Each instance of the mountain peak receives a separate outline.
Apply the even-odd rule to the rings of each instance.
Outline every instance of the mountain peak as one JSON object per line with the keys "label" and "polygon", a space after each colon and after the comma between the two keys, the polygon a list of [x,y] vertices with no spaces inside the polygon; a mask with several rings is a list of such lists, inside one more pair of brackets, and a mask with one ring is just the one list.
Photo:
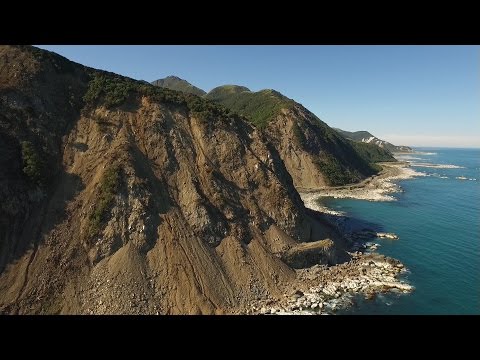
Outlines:
{"label": "mountain peak", "polygon": [[244,86],[232,84],[226,84],[228,85],[223,85],[216,87],[209,92],[208,95],[210,97],[217,97],[222,95],[223,94],[227,94],[229,95],[236,94],[244,92],[250,92],[252,91],[248,88]]}
{"label": "mountain peak", "polygon": [[166,88],[173,90],[180,91],[193,94],[199,96],[203,96],[207,93],[205,91],[191,84],[187,81],[176,76],[171,75],[161,79],[159,79],[152,82],[153,85]]}
{"label": "mountain peak", "polygon": [[186,82],[187,81],[177,76],[173,75],[168,75],[170,76],[165,77],[164,80],[175,80],[182,81]]}

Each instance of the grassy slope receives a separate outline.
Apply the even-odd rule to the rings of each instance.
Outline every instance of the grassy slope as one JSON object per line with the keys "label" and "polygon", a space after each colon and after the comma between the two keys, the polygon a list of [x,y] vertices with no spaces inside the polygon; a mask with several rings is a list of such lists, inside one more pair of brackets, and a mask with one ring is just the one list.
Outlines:
{"label": "grassy slope", "polygon": [[365,159],[370,163],[383,162],[392,162],[396,161],[396,160],[389,151],[385,150],[374,144],[364,143],[355,141],[351,141],[351,143],[358,153]]}
{"label": "grassy slope", "polygon": [[257,92],[251,92],[248,88],[234,85],[226,85],[214,89],[207,94],[206,98],[217,102],[237,113],[248,118],[254,124],[258,127],[262,128],[266,127],[269,121],[279,113],[281,109],[293,107],[294,101],[273,90],[264,90]]}
{"label": "grassy slope", "polygon": [[351,132],[335,128],[335,130],[345,137],[351,139],[355,141],[360,141],[365,138],[375,137],[373,135],[367,131],[359,131]]}

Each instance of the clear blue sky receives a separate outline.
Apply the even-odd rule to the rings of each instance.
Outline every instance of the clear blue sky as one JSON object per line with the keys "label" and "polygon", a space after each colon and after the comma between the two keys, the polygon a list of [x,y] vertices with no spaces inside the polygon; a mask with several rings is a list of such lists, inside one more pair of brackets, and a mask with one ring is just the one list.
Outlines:
{"label": "clear blue sky", "polygon": [[89,66],[114,72],[137,79],[151,81],[170,75],[176,75],[207,91],[219,85],[230,84],[244,85],[254,91],[266,88],[273,88],[302,104],[330,125],[347,130],[367,130],[379,137],[397,144],[420,146],[437,146],[480,147],[480,46],[475,46],[38,46],[58,53],[72,60]]}

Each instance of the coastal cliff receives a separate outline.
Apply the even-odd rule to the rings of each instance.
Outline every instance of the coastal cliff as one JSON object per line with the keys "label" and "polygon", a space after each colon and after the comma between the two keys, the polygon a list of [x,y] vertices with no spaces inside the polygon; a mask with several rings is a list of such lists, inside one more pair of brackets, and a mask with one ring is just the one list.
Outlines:
{"label": "coastal cliff", "polygon": [[[262,313],[265,307],[275,306],[296,313],[309,302],[303,300],[299,309],[283,303],[290,294],[316,292],[316,301],[308,305],[309,311],[318,312],[344,293],[386,291],[404,286],[393,279],[401,268],[386,257],[368,264],[372,268],[360,276],[367,257],[352,251],[350,242],[322,213],[306,208],[295,186],[342,183],[359,180],[377,171],[351,144],[298,104],[286,100],[280,93],[266,92],[271,101],[248,115],[240,114],[218,103],[188,92],[179,92],[81,65],[53,53],[28,46],[0,46],[0,249],[0,314],[195,314]],[[347,285],[348,291],[341,285],[350,278],[359,283]]]}
{"label": "coastal cliff", "polygon": [[114,313],[131,314],[204,314],[245,312],[253,302],[281,298],[297,277],[296,268],[307,267],[319,262],[328,265],[348,260],[345,241],[336,229],[305,208],[280,153],[265,135],[247,120],[209,101],[196,96],[160,88],[117,75],[82,66],[53,53],[25,46],[1,46],[0,52],[0,162],[3,170],[0,175],[0,312],[24,314],[55,313],[86,314]]}

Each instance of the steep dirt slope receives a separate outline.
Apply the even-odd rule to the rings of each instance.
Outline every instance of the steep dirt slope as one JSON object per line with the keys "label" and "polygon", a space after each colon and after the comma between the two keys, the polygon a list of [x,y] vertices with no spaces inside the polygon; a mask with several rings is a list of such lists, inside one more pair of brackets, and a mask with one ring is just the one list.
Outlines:
{"label": "steep dirt slope", "polygon": [[278,150],[297,188],[316,188],[331,185],[341,185],[357,182],[375,173],[375,167],[359,154],[351,144],[336,133],[313,114],[299,104],[295,104],[292,108],[283,108],[278,115],[272,118],[265,130]]}
{"label": "steep dirt slope", "polygon": [[212,89],[205,97],[215,101],[240,114],[247,117],[252,123],[263,130],[279,152],[297,188],[316,188],[328,185],[341,185],[357,182],[377,172],[377,168],[373,165],[353,147],[351,143],[301,105],[274,90],[264,90],[252,93],[248,88],[232,85],[226,85]]}
{"label": "steep dirt slope", "polygon": [[[332,263],[345,257],[341,237],[305,209],[279,154],[260,132],[243,119],[193,95],[184,95],[78,65],[57,55],[29,47],[0,47],[0,235],[0,313],[225,313],[241,311],[256,299],[283,296],[282,288],[296,279],[294,268],[308,266],[313,262]],[[308,247],[303,242],[316,242]],[[302,257],[304,247],[308,256]]]}

